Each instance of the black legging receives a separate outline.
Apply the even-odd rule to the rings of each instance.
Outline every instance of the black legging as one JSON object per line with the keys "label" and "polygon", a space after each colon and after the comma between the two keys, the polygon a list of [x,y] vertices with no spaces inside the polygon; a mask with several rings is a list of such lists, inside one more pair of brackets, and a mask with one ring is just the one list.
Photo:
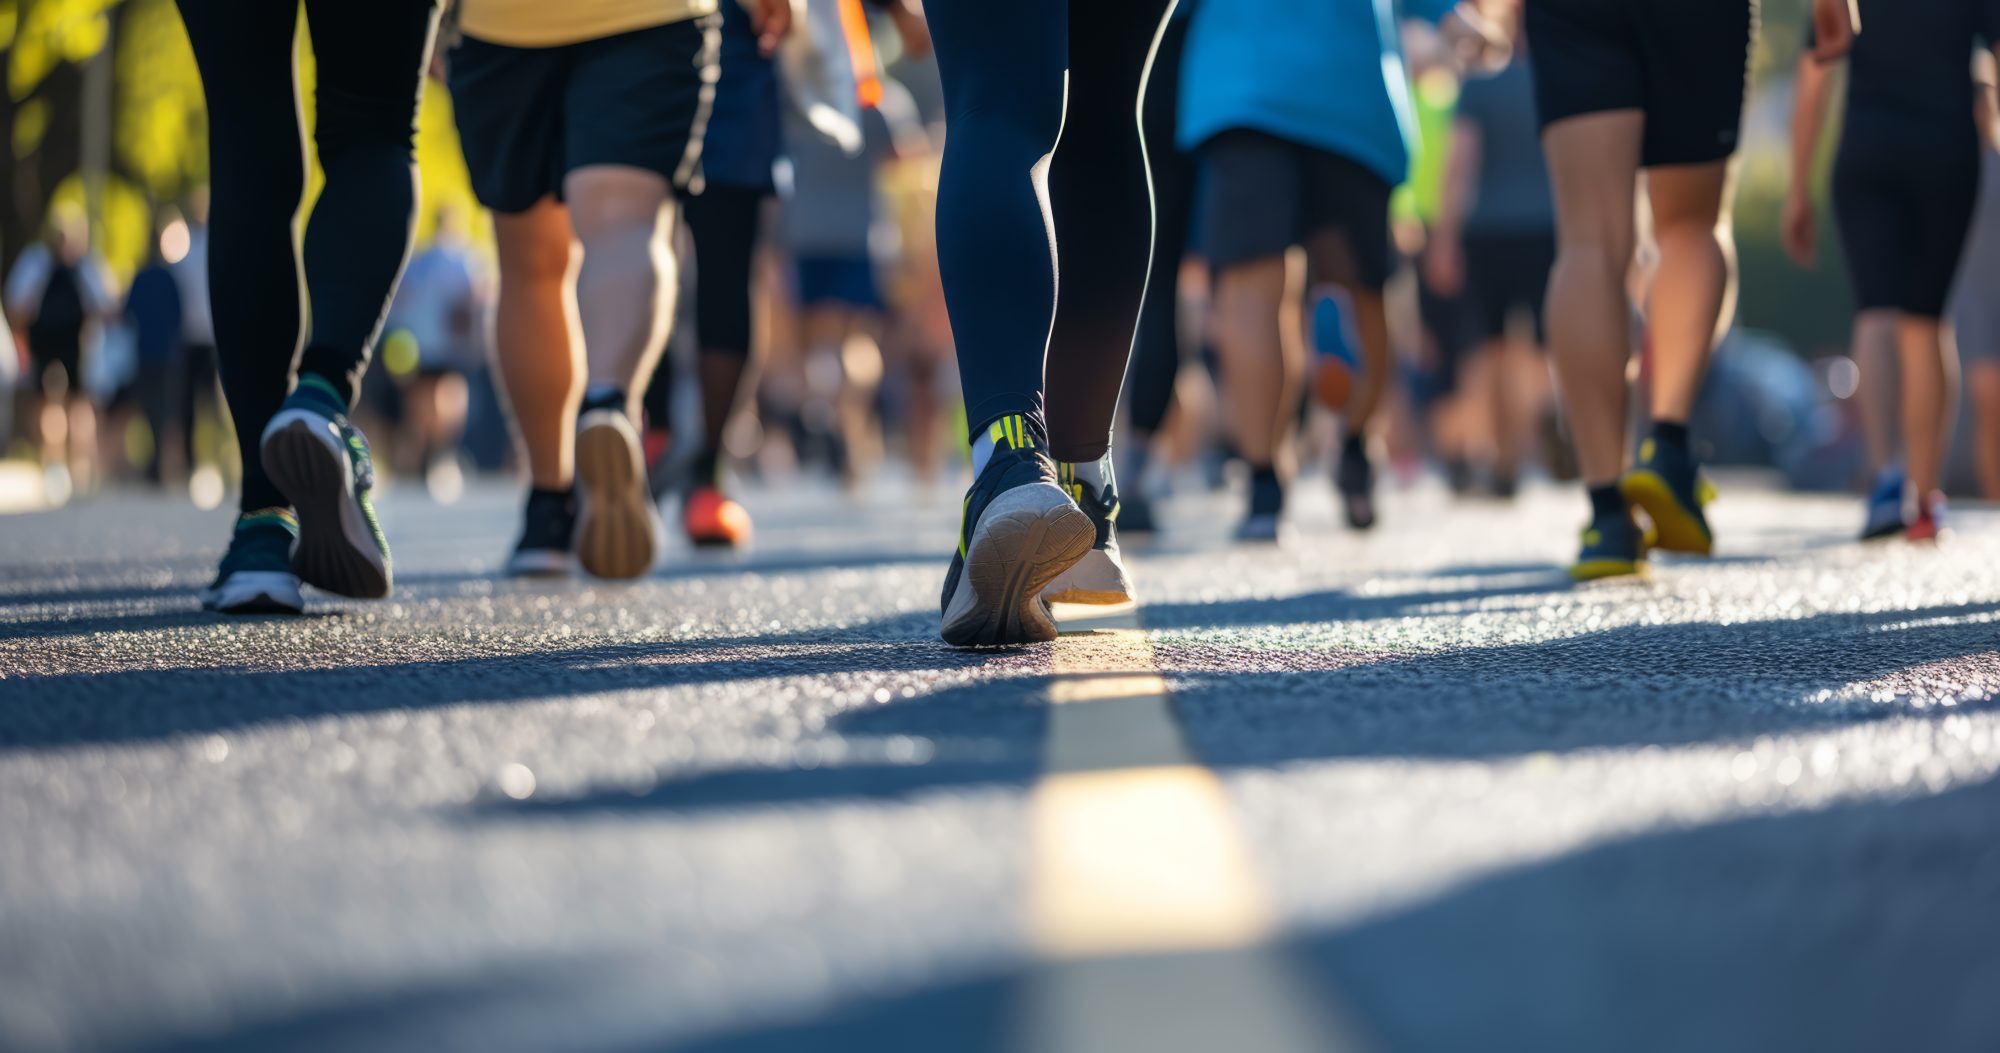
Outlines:
{"label": "black legging", "polygon": [[[439,9],[435,0],[305,0],[306,15],[317,66],[315,143],[326,180],[306,229],[302,256],[291,226],[303,198],[305,173],[293,52],[298,6],[288,0],[178,0],[203,82],[208,111],[212,195],[209,266],[216,345],[224,393],[234,421],[243,465],[242,507],[245,511],[288,503],[262,471],[259,444],[263,429],[290,391],[293,367],[322,376],[353,402],[410,246],[416,197],[414,150],[418,98]],[[302,290],[310,307],[311,331],[302,337]]]}
{"label": "black legging", "polygon": [[[946,97],[948,135],[938,199],[938,253],[972,434],[1000,416],[1022,412],[1045,420],[1055,456],[1066,461],[1093,461],[1109,450],[1111,429],[1143,294],[1151,245],[1152,212],[1136,103],[1157,30],[1173,0],[935,0],[927,6]],[[1053,151],[1046,176],[1058,246],[1053,259],[1034,175]],[[1069,73],[1067,114],[1064,107],[1065,70]],[[1064,279],[1057,298],[1057,259]]]}
{"label": "black legging", "polygon": [[1195,156],[1176,147],[1180,68],[1191,18],[1184,11],[1189,0],[1181,0],[1183,11],[1169,23],[1162,36],[1147,85],[1142,115],[1155,201],[1155,231],[1145,301],[1141,311],[1130,370],[1128,413],[1132,429],[1143,436],[1158,432],[1170,408],[1181,363],[1178,290],[1179,270],[1187,249],[1196,181]]}
{"label": "black legging", "polygon": [[[703,448],[696,453],[689,475],[696,485],[716,484],[724,429],[740,402],[753,344],[753,270],[766,191],[761,188],[709,183],[701,194],[684,199],[682,207],[694,248],[694,299],[704,434]],[[661,356],[643,399],[651,428],[669,429],[675,368],[670,356]]]}

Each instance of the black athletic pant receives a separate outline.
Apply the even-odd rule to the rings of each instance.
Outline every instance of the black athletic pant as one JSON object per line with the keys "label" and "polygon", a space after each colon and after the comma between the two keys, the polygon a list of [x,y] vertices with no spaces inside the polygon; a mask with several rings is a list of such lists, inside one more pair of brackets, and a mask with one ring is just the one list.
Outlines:
{"label": "black athletic pant", "polygon": [[[698,452],[690,475],[695,484],[714,484],[722,437],[729,415],[739,403],[753,344],[753,270],[766,191],[762,188],[709,183],[700,194],[682,199],[682,210],[693,242],[695,319],[704,420],[704,449]],[[671,409],[674,366],[670,356],[662,356],[643,398],[652,428],[667,429]]]}
{"label": "black athletic pant", "polygon": [[[1021,412],[1045,421],[1056,458],[1078,462],[1098,459],[1107,449],[1143,294],[1151,248],[1152,213],[1137,109],[1141,83],[1168,0],[935,0],[927,5],[945,90],[948,133],[938,204],[939,259],[972,435],[1000,416]],[[1036,181],[1052,151],[1046,174],[1056,240],[1053,259]]]}
{"label": "black athletic pant", "polygon": [[1197,161],[1193,155],[1176,148],[1180,68],[1191,18],[1171,19],[1161,38],[1147,87],[1142,113],[1155,205],[1155,231],[1147,287],[1131,361],[1128,410],[1132,430],[1146,436],[1158,431],[1170,409],[1181,362],[1178,288],[1179,272],[1188,244],[1196,184]]}
{"label": "black athletic pant", "polygon": [[[284,0],[178,0],[202,78],[208,109],[212,197],[209,265],[218,363],[243,460],[243,510],[287,504],[261,470],[260,434],[291,388],[293,368],[323,376],[353,403],[410,245],[416,197],[414,143],[418,97],[439,10],[435,0],[306,0],[304,6],[317,69],[315,142],[325,181],[299,247],[291,227],[304,193],[305,171],[293,56],[297,4]],[[301,333],[309,309],[310,333]]]}

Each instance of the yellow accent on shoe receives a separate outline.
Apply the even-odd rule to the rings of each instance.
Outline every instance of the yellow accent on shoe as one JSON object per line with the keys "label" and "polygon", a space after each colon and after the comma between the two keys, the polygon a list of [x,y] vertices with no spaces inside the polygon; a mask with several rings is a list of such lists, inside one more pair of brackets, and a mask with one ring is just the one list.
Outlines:
{"label": "yellow accent on shoe", "polygon": [[1656,440],[1649,437],[1642,441],[1639,451],[1639,459],[1642,463],[1654,460],[1656,449]]}
{"label": "yellow accent on shoe", "polygon": [[1641,468],[1629,473],[1619,481],[1620,491],[1629,503],[1643,511],[1651,521],[1653,539],[1649,546],[1668,551],[1705,555],[1713,554],[1713,538],[1703,524],[1681,504],[1664,478],[1650,469]]}
{"label": "yellow accent on shoe", "polygon": [[1568,568],[1569,577],[1576,581],[1590,581],[1621,576],[1645,576],[1646,564],[1641,560],[1603,559],[1578,560]]}

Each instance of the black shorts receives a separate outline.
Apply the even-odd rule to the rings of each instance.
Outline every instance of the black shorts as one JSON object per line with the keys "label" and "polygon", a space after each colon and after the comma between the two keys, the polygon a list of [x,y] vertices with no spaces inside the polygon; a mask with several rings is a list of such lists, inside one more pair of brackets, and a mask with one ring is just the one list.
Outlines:
{"label": "black shorts", "polygon": [[677,190],[699,193],[701,145],[719,73],[720,19],[709,16],[572,44],[541,48],[506,46],[466,37],[450,55],[448,79],[462,145],[475,194],[482,204],[499,213],[521,213],[548,196],[561,197],[563,178],[571,171],[591,165],[627,165],[658,173]]}
{"label": "black shorts", "polygon": [[[80,333],[36,333],[31,327],[28,337],[29,360],[28,389],[50,397],[60,390],[66,389],[69,394],[79,394],[82,378],[82,338]],[[60,382],[54,371],[55,367],[61,367]]]}
{"label": "black shorts", "polygon": [[1509,318],[1519,311],[1529,312],[1538,344],[1544,340],[1544,300],[1557,249],[1553,230],[1514,232],[1476,232],[1465,234],[1463,247],[1466,281],[1465,338],[1474,344],[1505,337]]}
{"label": "black shorts", "polygon": [[1201,147],[1203,248],[1212,267],[1219,268],[1281,253],[1326,232],[1339,232],[1351,250],[1357,271],[1353,279],[1363,287],[1380,290],[1391,273],[1392,256],[1388,216],[1392,188],[1381,176],[1348,158],[1256,131],[1234,130],[1219,134]]}
{"label": "black shorts", "polygon": [[1708,163],[1728,158],[1738,144],[1750,52],[1756,29],[1756,0],[1527,0],[1525,12],[1540,121],[1543,127],[1571,117],[1620,110],[1641,110],[1646,118],[1642,163],[1647,166]]}
{"label": "black shorts", "polygon": [[1834,211],[1858,310],[1890,309],[1934,319],[1943,315],[1977,206],[1980,177],[1979,146],[1971,129],[1902,126],[1857,115],[1849,119],[1833,171],[1832,192]]}

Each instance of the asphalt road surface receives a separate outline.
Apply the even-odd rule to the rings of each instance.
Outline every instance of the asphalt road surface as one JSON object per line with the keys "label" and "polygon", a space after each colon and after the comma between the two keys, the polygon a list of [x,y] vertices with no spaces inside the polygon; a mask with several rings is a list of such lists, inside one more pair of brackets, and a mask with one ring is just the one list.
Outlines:
{"label": "asphalt road surface", "polygon": [[1661,563],[1650,583],[1571,588],[1560,576],[1584,508],[1576,493],[1535,490],[1515,505],[1453,504],[1431,489],[1393,497],[1374,537],[1339,531],[1322,491],[1304,497],[1295,542],[1281,549],[1230,546],[1231,505],[1203,496],[1174,501],[1169,534],[1134,558],[1146,603],[1031,650],[966,654],[936,641],[936,601],[957,495],[854,502],[824,488],[750,494],[761,533],[749,554],[701,557],[680,547],[642,584],[515,584],[493,576],[514,529],[512,495],[488,487],[445,509],[403,494],[384,502],[400,580],[390,602],[314,601],[307,617],[223,620],[195,609],[227,520],[164,500],[127,495],[0,521],[0,1049],[1209,1051],[1372,1050],[1996,1050],[2000,1036],[2000,515],[1968,511],[1940,549],[1850,544],[1851,503],[1765,494],[1739,481],[1717,507],[1719,558]]}

